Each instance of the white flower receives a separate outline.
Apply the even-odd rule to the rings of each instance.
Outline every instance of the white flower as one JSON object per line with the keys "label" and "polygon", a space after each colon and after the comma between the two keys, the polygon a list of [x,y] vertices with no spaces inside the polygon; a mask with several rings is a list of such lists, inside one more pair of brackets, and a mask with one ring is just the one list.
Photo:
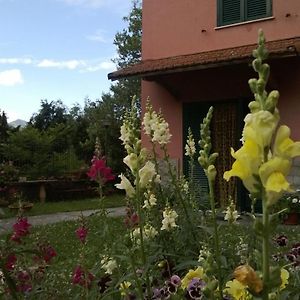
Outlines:
{"label": "white flower", "polygon": [[175,210],[172,209],[168,207],[166,207],[163,213],[163,217],[161,230],[165,230],[169,231],[173,228],[178,227],[178,225],[176,225],[176,220],[178,216],[178,215]]}
{"label": "white flower", "polygon": [[[143,234],[144,241],[152,239],[158,234],[157,230],[151,225],[150,224],[146,224],[144,227]],[[140,244],[140,228],[137,228],[132,231],[132,239],[136,241],[137,244]]]}
{"label": "white flower", "polygon": [[153,239],[158,233],[156,229],[152,226],[150,224],[146,224],[144,227],[144,233],[145,239]]}
{"label": "white flower", "polygon": [[160,121],[153,124],[152,128],[154,132],[152,139],[152,142],[156,142],[160,144],[160,145],[167,144],[170,142],[171,135],[169,131],[169,126],[167,122],[162,118],[161,118],[158,120]]}
{"label": "white flower", "polygon": [[185,155],[191,157],[193,157],[195,155],[196,151],[195,142],[191,131],[189,128],[189,132],[187,142],[185,146],[185,151],[186,149]]}
{"label": "white flower", "polygon": [[157,200],[154,194],[150,193],[150,195],[146,193],[145,194],[146,198],[144,202],[143,208],[149,209],[157,204]]}
{"label": "white flower", "polygon": [[147,161],[143,168],[142,167],[139,171],[140,183],[140,185],[142,188],[147,186],[150,182],[151,183],[155,175],[156,175],[155,166],[152,162],[148,161]]}
{"label": "white flower", "polygon": [[117,184],[115,184],[116,188],[120,189],[124,189],[126,191],[126,195],[129,197],[132,197],[135,193],[135,191],[129,180],[122,174],[118,176],[121,178],[121,183]]}
{"label": "white flower", "polygon": [[297,202],[298,204],[298,199],[297,198],[293,198],[292,201],[292,203],[296,204]]}
{"label": "white flower", "polygon": [[225,212],[224,220],[229,222],[230,224],[235,223],[236,223],[237,220],[240,216],[235,208],[235,205],[233,201],[232,200],[230,204],[227,208]]}
{"label": "white flower", "polygon": [[147,110],[145,114],[144,115],[143,121],[142,123],[144,127],[145,134],[151,137],[151,141],[155,143],[156,142],[160,144],[161,145],[169,143],[171,136],[168,123],[165,121],[161,114],[157,114],[155,111],[154,112],[152,107],[148,102],[146,109]]}
{"label": "white flower", "polygon": [[122,140],[123,144],[126,144],[130,142],[130,140],[131,136],[130,131],[126,123],[123,123],[120,129],[120,131],[121,135],[119,139]]}
{"label": "white flower", "polygon": [[105,271],[106,274],[111,274],[109,275],[113,274],[113,270],[117,267],[117,263],[114,259],[107,256],[105,256],[101,261],[102,267]]}
{"label": "white flower", "polygon": [[132,153],[128,155],[123,159],[123,161],[131,170],[133,172],[135,171],[137,167],[138,159],[137,155],[134,153]]}

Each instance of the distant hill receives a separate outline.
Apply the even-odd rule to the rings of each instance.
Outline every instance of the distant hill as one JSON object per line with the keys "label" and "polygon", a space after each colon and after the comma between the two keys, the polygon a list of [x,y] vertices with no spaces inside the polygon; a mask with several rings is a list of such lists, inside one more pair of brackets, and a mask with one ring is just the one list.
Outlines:
{"label": "distant hill", "polygon": [[13,127],[19,127],[17,126],[24,127],[28,124],[27,123],[26,121],[21,119],[16,119],[18,120],[15,120],[9,123],[8,124]]}

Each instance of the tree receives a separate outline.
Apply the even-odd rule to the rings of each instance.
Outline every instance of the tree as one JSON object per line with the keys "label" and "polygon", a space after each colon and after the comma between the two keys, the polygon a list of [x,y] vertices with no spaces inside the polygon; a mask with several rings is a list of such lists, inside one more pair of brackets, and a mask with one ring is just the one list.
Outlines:
{"label": "tree", "polygon": [[34,114],[33,115],[30,119],[29,123],[35,128],[41,130],[46,130],[50,127],[63,123],[64,124],[67,122],[68,118],[68,114],[66,106],[64,106],[61,100],[53,101],[49,102],[46,98],[45,100],[41,100],[41,108],[38,113]]}
{"label": "tree", "polygon": [[1,115],[1,109],[0,112],[0,144],[6,142],[8,137],[9,126],[8,124],[6,115],[4,111],[3,111]]}
{"label": "tree", "polygon": [[[89,123],[88,131],[90,140],[90,145],[94,145],[96,137],[98,137],[108,159],[113,165],[114,169],[121,170],[122,166],[123,148],[119,139],[120,132],[120,128],[125,111],[130,108],[132,97],[135,96],[140,99],[141,84],[140,79],[132,78],[122,79],[112,84],[108,93],[102,94],[101,99],[95,102],[86,102],[85,113]],[[132,9],[128,16],[123,18],[128,24],[127,28],[116,34],[114,42],[117,48],[118,57],[113,60],[116,64],[117,68],[119,69],[138,62],[141,58],[142,17],[141,0],[134,0],[132,3]]]}

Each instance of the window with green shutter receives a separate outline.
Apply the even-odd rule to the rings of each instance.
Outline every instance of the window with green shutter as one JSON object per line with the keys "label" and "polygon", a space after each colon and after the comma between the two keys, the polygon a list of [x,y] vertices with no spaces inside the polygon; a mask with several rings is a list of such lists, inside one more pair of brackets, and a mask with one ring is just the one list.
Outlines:
{"label": "window with green shutter", "polygon": [[262,18],[269,17],[272,15],[272,0],[217,0],[218,6],[217,4],[218,12],[218,26],[222,26],[237,23],[254,20]]}

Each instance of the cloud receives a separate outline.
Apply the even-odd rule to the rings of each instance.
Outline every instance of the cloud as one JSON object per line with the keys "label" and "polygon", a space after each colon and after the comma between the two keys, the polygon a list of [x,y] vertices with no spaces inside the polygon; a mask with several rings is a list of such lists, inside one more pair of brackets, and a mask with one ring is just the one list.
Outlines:
{"label": "cloud", "polygon": [[89,35],[85,37],[88,39],[88,40],[97,42],[106,43],[112,42],[112,39],[106,38],[105,35],[106,31],[104,30],[98,29],[100,30],[97,30],[95,34]]}
{"label": "cloud", "polygon": [[21,72],[19,69],[10,69],[12,70],[8,70],[0,72],[0,86],[13,86],[19,84],[23,84],[24,82]]}
{"label": "cloud", "polygon": [[73,70],[86,65],[86,62],[82,60],[75,60],[57,61],[48,59],[44,59],[37,63],[38,68],[39,67],[44,68],[53,68],[66,69]]}
{"label": "cloud", "polygon": [[84,72],[94,72],[100,70],[114,70],[116,68],[114,63],[110,61],[103,61],[103,62],[93,65],[91,65],[87,67],[82,71]]}
{"label": "cloud", "polygon": [[33,62],[31,58],[0,58],[0,64],[32,64]]}

